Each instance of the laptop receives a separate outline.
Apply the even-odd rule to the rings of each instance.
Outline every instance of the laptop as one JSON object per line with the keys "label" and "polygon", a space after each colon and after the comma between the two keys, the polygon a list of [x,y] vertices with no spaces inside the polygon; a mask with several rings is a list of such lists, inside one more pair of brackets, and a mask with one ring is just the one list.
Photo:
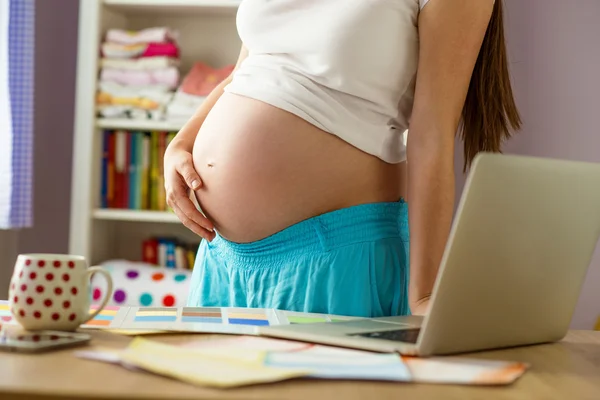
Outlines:
{"label": "laptop", "polygon": [[558,341],[566,335],[600,232],[600,164],[485,153],[476,157],[459,204],[435,284],[428,315],[423,318],[417,316],[369,318],[338,322],[265,327],[260,329],[260,335],[381,352],[398,352],[405,355],[429,356],[461,353]]}

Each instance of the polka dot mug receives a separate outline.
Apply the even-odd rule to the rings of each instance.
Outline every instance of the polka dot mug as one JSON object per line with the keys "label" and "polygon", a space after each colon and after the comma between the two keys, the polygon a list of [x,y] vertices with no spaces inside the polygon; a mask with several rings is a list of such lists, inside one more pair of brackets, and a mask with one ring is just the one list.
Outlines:
{"label": "polka dot mug", "polygon": [[[73,331],[82,324],[94,318],[104,307],[109,299],[112,291],[112,280],[110,274],[100,267],[88,267],[84,257],[72,255],[50,254],[24,254],[18,255],[9,289],[9,300],[12,314],[22,327],[28,330],[52,330]],[[89,314],[91,297],[90,278],[95,273],[102,274],[107,282],[107,290],[105,296],[97,310],[93,313]]]}

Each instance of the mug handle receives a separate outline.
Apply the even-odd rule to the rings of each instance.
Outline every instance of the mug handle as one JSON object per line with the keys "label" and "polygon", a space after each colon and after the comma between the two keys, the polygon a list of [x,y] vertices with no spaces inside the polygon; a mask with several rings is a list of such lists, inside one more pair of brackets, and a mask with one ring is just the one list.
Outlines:
{"label": "mug handle", "polygon": [[95,266],[87,269],[85,276],[87,283],[90,276],[96,273],[103,275],[106,280],[108,289],[104,298],[99,306],[94,313],[88,315],[88,318],[80,324],[84,324],[96,317],[105,307],[112,294],[113,286],[112,279],[109,272],[101,267]]}

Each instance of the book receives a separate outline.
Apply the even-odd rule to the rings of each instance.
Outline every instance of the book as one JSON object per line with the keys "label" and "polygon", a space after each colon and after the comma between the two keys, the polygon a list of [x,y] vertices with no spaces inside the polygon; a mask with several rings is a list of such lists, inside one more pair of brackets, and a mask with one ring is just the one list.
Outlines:
{"label": "book", "polygon": [[118,130],[104,132],[102,147],[100,187],[100,207],[105,208],[122,208],[140,210],[150,210],[165,211],[169,209],[166,203],[166,194],[164,186],[164,156],[166,148],[176,134],[172,132],[143,132]]}
{"label": "book", "polygon": [[157,132],[152,132],[150,135],[150,156],[149,179],[149,209],[154,210],[159,210],[158,199],[158,195],[159,175],[160,173],[159,162],[158,139],[159,133]]}
{"label": "book", "polygon": [[129,152],[128,175],[128,194],[127,198],[128,202],[128,209],[136,209],[136,185],[137,155],[137,150],[136,146],[137,136],[138,135],[132,134],[127,135],[129,144],[128,148]]}
{"label": "book", "polygon": [[102,161],[101,168],[102,172],[101,185],[100,205],[103,209],[108,207],[108,179],[109,173],[108,169],[109,159],[109,144],[111,132],[107,130],[103,132],[103,142]]}
{"label": "book", "polygon": [[176,242],[173,240],[167,240],[166,243],[166,262],[165,266],[168,268],[176,268],[176,253],[175,255],[176,249]]}
{"label": "book", "polygon": [[154,265],[159,265],[158,254],[158,242],[155,238],[152,238],[144,240],[143,244],[142,261]]}
{"label": "book", "polygon": [[122,203],[121,208],[129,208],[130,186],[130,175],[131,153],[131,136],[128,132],[124,132],[125,140],[125,171],[123,175],[122,188]]}
{"label": "book", "polygon": [[125,205],[125,198],[126,194],[125,187],[125,179],[127,171],[127,133],[124,131],[115,131],[115,189],[114,202],[113,206],[116,208],[123,208]]}
{"label": "book", "polygon": [[166,147],[166,132],[159,132],[158,143],[158,152],[159,170],[157,194],[158,208],[160,210],[167,210],[166,198],[166,194],[164,184],[164,158]]}
{"label": "book", "polygon": [[115,207],[115,142],[116,136],[114,132],[111,132],[109,136],[109,149],[107,169],[107,202],[106,207]]}

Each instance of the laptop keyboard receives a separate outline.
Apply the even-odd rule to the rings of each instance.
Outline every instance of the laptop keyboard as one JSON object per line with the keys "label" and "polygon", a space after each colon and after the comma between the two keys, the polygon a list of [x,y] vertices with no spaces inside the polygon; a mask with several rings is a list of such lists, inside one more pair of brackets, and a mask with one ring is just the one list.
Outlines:
{"label": "laptop keyboard", "polygon": [[416,343],[420,332],[420,328],[414,328],[410,329],[404,329],[392,330],[369,332],[363,333],[349,334],[349,336],[355,336],[376,339],[393,341],[397,342]]}

